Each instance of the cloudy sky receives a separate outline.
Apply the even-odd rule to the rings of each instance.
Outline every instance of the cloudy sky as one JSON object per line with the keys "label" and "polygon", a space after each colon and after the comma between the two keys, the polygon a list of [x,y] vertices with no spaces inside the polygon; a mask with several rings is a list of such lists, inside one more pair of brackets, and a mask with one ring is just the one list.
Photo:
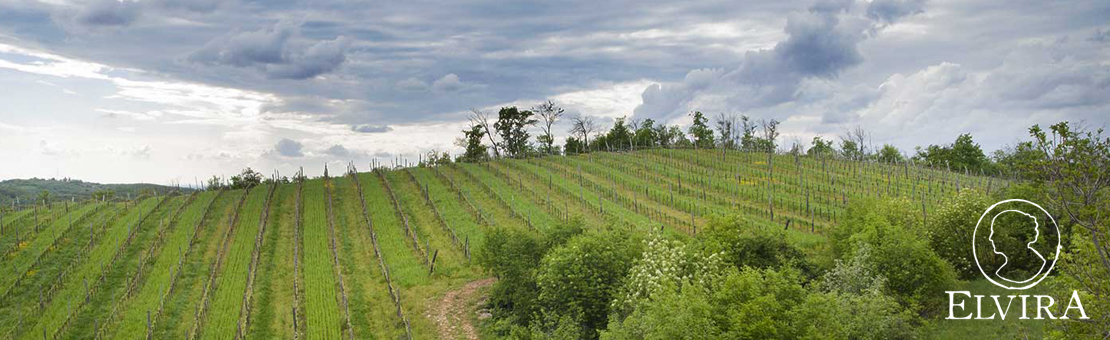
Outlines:
{"label": "cloudy sky", "polygon": [[460,151],[453,145],[471,107],[492,112],[504,105],[532,106],[550,98],[573,112],[609,120],[621,116],[688,125],[690,110],[782,120],[783,139],[807,141],[816,135],[835,137],[854,125],[871,131],[876,144],[888,142],[908,151],[917,145],[948,143],[968,131],[989,151],[1015,142],[1031,124],[1071,120],[1102,127],[1110,115],[1110,2],[1104,0],[1056,2],[1036,0],[611,1],[539,1],[169,0],[0,0],[0,178],[71,177],[104,182],[188,183],[214,175],[229,175],[246,166],[289,174],[302,165],[309,174],[318,174],[326,161],[339,167],[349,159],[364,167],[372,159],[409,158],[427,150]]}

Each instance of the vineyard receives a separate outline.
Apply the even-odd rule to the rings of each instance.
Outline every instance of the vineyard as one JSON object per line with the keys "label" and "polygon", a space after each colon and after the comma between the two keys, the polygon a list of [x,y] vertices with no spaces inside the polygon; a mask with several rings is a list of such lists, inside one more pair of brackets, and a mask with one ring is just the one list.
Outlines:
{"label": "vineyard", "polygon": [[1011,185],[1008,180],[947,168],[905,163],[856,162],[840,158],[714,150],[652,149],[648,150],[396,168],[349,165],[341,175],[334,166],[319,177],[282,183],[269,181],[245,190],[224,189],[186,193],[166,192],[122,202],[60,202],[0,212],[0,339],[430,339],[444,335],[429,314],[434,302],[448,292],[490,275],[471,258],[495,227],[536,233],[566,220],[581,220],[587,229],[623,229],[640,234],[656,229],[675,236],[697,238],[713,215],[738,214],[747,225],[777,227],[802,244],[819,244],[844,217],[852,201],[867,197],[908,199],[925,221],[944,198],[969,187],[990,193]]}

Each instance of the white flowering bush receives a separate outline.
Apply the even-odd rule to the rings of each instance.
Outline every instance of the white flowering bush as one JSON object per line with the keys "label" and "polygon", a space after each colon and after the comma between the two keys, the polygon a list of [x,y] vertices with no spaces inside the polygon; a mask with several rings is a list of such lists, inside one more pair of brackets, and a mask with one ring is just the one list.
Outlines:
{"label": "white flowering bush", "polygon": [[612,304],[613,310],[621,316],[625,316],[644,302],[666,289],[677,290],[682,283],[689,282],[703,287],[715,279],[717,275],[721,275],[723,267],[720,254],[716,253],[705,255],[695,251],[688,251],[687,246],[678,240],[668,239],[654,233],[644,241],[644,251],[642,256],[634,265]]}

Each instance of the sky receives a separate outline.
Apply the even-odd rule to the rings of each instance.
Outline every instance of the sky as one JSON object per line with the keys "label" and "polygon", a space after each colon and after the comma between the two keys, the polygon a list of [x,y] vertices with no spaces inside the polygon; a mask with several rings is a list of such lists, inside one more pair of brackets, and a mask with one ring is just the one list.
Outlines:
{"label": "sky", "polygon": [[[0,179],[67,177],[110,183],[141,182],[188,185],[215,175],[227,177],[248,166],[262,172],[290,175],[302,166],[309,175],[320,175],[325,164],[341,170],[348,161],[365,170],[372,159],[387,164],[433,150],[460,153],[456,142],[472,108],[493,114],[502,106],[532,107],[551,99],[572,114],[594,116],[607,123],[618,117],[688,125],[691,111],[780,120],[781,144],[808,143],[815,135],[833,139],[858,126],[869,132],[875,145],[890,143],[911,154],[915,146],[951,143],[959,134],[971,133],[987,152],[1016,143],[1033,124],[1047,125],[1066,120],[1101,128],[1110,116],[1110,1],[955,0],[687,1],[566,1],[140,0],[0,0]],[[560,144],[569,126],[563,122],[554,128]]]}

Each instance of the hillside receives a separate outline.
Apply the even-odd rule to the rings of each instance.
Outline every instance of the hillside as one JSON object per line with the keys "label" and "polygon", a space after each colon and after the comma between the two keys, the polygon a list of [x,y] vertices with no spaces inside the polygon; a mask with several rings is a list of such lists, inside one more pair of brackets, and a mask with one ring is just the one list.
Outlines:
{"label": "hillside", "polygon": [[140,183],[136,184],[103,184],[70,179],[45,179],[33,178],[31,179],[13,179],[0,181],[0,205],[9,206],[16,201],[17,196],[21,204],[27,204],[38,199],[43,191],[49,192],[52,200],[88,200],[95,192],[112,191],[117,199],[125,199],[129,196],[136,197],[145,191],[152,190],[163,192],[180,189],[160,185]]}
{"label": "hillside", "polygon": [[660,229],[677,238],[697,238],[712,215],[739,214],[747,225],[776,227],[809,250],[817,249],[854,200],[869,197],[906,197],[927,216],[941,199],[961,189],[1000,190],[1008,181],[903,164],[846,161],[842,159],[728,151],[656,149],[621,153],[605,153],[392,169],[332,169],[323,176],[290,183],[264,184],[248,190],[219,190],[137,198],[131,201],[64,204],[6,212],[0,217],[0,338],[29,339],[133,339],[137,338],[368,339],[463,337],[470,318],[464,315],[462,325],[443,321],[439,302],[445,294],[490,276],[471,257],[496,227],[534,233],[577,218],[587,230],[619,228],[641,234]]}

